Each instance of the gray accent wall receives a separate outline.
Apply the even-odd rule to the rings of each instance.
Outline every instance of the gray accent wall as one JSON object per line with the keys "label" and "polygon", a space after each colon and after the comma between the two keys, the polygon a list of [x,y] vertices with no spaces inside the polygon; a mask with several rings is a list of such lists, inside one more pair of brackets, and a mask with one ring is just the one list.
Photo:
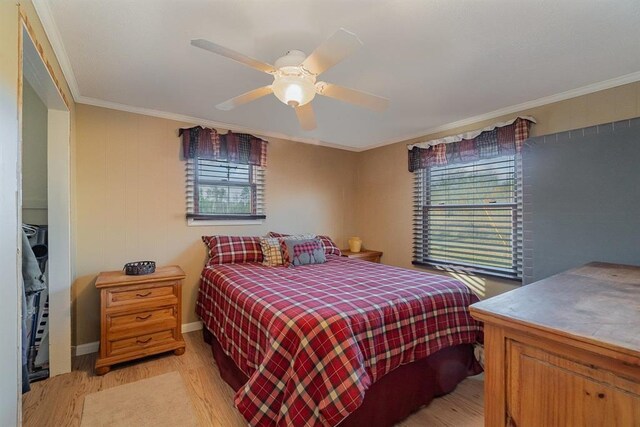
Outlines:
{"label": "gray accent wall", "polygon": [[523,283],[527,284],[591,261],[600,261],[640,265],[640,118],[628,120],[528,139],[523,150],[523,216],[524,234],[523,257]]}

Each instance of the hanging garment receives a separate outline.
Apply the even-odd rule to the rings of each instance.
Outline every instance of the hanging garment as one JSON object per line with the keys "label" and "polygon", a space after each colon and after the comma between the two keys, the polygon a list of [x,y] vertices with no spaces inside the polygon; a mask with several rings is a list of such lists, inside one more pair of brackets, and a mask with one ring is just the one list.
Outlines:
{"label": "hanging garment", "polygon": [[27,321],[30,316],[27,313],[27,308],[26,295],[24,285],[24,281],[21,281],[22,291],[22,319],[21,325],[22,329],[21,333],[22,351],[21,357],[22,367],[22,393],[30,392],[30,387],[28,365],[28,353],[29,349],[28,330]]}
{"label": "hanging garment", "polygon": [[27,295],[41,291],[46,288],[46,284],[44,274],[41,270],[37,259],[29,243],[29,239],[23,230],[22,237],[22,274],[24,282],[24,288]]}

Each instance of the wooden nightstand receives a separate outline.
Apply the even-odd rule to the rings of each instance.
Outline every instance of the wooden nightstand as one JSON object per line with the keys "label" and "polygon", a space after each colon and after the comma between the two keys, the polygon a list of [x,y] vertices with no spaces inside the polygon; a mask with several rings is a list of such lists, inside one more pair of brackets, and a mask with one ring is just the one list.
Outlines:
{"label": "wooden nightstand", "polygon": [[350,258],[355,258],[373,262],[380,263],[380,260],[384,252],[363,249],[359,252],[352,252],[346,249],[341,251],[343,256]]}
{"label": "wooden nightstand", "polygon": [[186,273],[178,266],[159,267],[152,275],[129,276],[120,271],[104,272],[99,274],[95,286],[100,290],[101,302],[101,334],[99,355],[95,366],[97,375],[103,375],[110,371],[110,365],[172,350],[177,355],[184,354],[185,346],[181,331],[181,285]]}

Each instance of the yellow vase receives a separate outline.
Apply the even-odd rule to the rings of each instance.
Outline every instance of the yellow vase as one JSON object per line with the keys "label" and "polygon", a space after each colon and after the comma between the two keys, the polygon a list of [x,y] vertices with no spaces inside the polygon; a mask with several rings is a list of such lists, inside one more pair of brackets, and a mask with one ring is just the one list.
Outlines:
{"label": "yellow vase", "polygon": [[360,252],[362,245],[362,240],[358,237],[352,237],[348,239],[349,249],[352,252],[356,253]]}

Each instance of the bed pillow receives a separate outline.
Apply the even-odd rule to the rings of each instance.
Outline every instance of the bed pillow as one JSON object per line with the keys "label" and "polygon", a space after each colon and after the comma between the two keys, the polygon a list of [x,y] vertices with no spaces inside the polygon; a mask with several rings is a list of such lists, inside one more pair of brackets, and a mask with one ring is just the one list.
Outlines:
{"label": "bed pillow", "polygon": [[278,238],[282,237],[286,237],[290,236],[289,234],[279,233],[270,231],[269,233],[268,231],[268,236],[271,237]]}
{"label": "bed pillow", "polygon": [[341,250],[336,245],[329,236],[322,235],[318,235],[317,238],[320,240],[323,247],[326,255],[336,255],[341,256],[342,254]]}
{"label": "bed pillow", "polygon": [[282,251],[280,244],[279,239],[275,237],[261,237],[260,240],[261,249],[263,254],[263,264],[266,266],[279,266],[283,265]]}
{"label": "bed pillow", "polygon": [[285,267],[296,266],[311,264],[320,264],[326,262],[325,252],[322,244],[320,240],[316,238],[312,239],[300,239],[278,238],[282,251],[283,264]]}
{"label": "bed pillow", "polygon": [[312,233],[287,234],[282,233],[270,232],[269,232],[268,237],[280,238],[295,239],[312,239],[316,238],[316,235]]}
{"label": "bed pillow", "polygon": [[209,259],[208,264],[246,263],[249,262],[263,262],[263,255],[260,243],[260,237],[248,236],[225,236],[215,235],[213,236],[202,236],[202,240],[209,248]]}
{"label": "bed pillow", "polygon": [[307,238],[311,237],[301,237],[304,236],[311,236],[316,237],[320,240],[325,251],[325,255],[336,255],[341,256],[342,252],[332,240],[329,236],[321,235],[308,235],[304,234],[300,235],[291,235],[280,233],[274,232],[270,232],[267,234],[271,237],[276,237],[280,238],[285,237],[290,238],[294,237]]}

